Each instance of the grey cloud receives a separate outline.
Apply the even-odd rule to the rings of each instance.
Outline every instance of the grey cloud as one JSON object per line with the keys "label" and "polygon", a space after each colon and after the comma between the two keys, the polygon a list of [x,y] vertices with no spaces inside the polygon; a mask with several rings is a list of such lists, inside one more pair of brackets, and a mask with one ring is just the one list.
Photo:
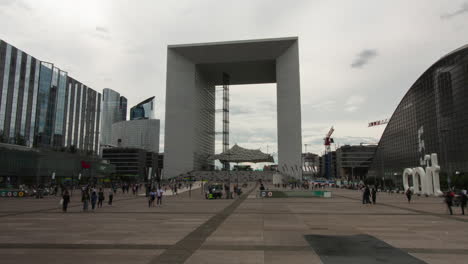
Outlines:
{"label": "grey cloud", "polygon": [[32,9],[32,7],[30,5],[25,2],[21,0],[0,0],[0,8],[6,8],[10,7],[14,4],[15,4],[19,7],[29,11],[33,10]]}
{"label": "grey cloud", "polygon": [[107,33],[106,34],[110,33],[108,28],[100,26],[96,26],[96,31],[103,33]]}
{"label": "grey cloud", "polygon": [[465,2],[456,10],[450,13],[446,13],[441,15],[441,19],[450,19],[456,16],[461,15],[468,12],[468,2]]}
{"label": "grey cloud", "polygon": [[354,145],[362,143],[371,144],[380,142],[379,141],[379,140],[375,138],[371,137],[356,137],[349,136],[345,137],[340,137],[334,138],[335,143],[337,143],[341,146],[347,144]]}
{"label": "grey cloud", "polygon": [[355,59],[351,65],[352,68],[361,68],[370,62],[370,60],[377,56],[377,50],[373,49],[365,49],[359,53],[357,58]]}
{"label": "grey cloud", "polygon": [[276,142],[277,140],[276,132],[277,131],[273,130],[247,129],[238,127],[235,127],[231,133],[231,140],[229,140],[233,143],[255,143]]}
{"label": "grey cloud", "polygon": [[90,35],[96,38],[98,38],[104,40],[110,40],[111,38],[110,36],[101,34],[92,34]]}
{"label": "grey cloud", "polygon": [[250,111],[249,111],[241,107],[237,106],[231,106],[229,110],[230,114],[235,115],[249,114],[252,112]]}
{"label": "grey cloud", "polygon": [[92,37],[97,38],[104,40],[110,40],[111,38],[110,32],[108,28],[100,26],[96,26],[95,31],[90,34]]}
{"label": "grey cloud", "polygon": [[16,0],[0,0],[0,7],[3,6],[3,7],[12,5],[15,1]]}

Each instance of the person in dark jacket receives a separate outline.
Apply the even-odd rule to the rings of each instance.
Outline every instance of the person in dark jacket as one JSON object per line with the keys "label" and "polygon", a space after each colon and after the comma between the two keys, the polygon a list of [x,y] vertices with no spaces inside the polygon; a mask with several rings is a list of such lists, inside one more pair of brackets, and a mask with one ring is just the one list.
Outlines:
{"label": "person in dark jacket", "polygon": [[101,187],[98,193],[98,208],[102,208],[103,200],[104,202],[105,198],[104,193],[102,188]]}
{"label": "person in dark jacket", "polygon": [[97,199],[98,198],[97,194],[95,190],[92,190],[91,197],[91,202],[92,210],[94,211],[96,205]]}
{"label": "person in dark jacket", "polygon": [[370,201],[370,194],[371,196],[370,190],[368,186],[365,186],[365,188],[363,194],[363,204],[368,204],[372,203]]}
{"label": "person in dark jacket", "polygon": [[110,189],[109,194],[108,204],[111,205],[112,205],[114,192],[113,189]]}
{"label": "person in dark jacket", "polygon": [[372,201],[375,206],[376,203],[376,198],[377,192],[375,186],[371,191]]}
{"label": "person in dark jacket", "polygon": [[462,215],[465,215],[465,209],[467,206],[467,202],[468,198],[467,194],[467,190],[462,190],[461,194],[460,195],[460,205],[462,213]]}
{"label": "person in dark jacket", "polygon": [[69,190],[65,190],[63,195],[62,197],[63,201],[62,206],[63,212],[67,212],[68,205],[70,201],[70,195],[68,191]]}
{"label": "person in dark jacket", "polygon": [[406,191],[406,193],[405,193],[409,204],[411,202],[412,192],[410,188],[409,187]]}
{"label": "person in dark jacket", "polygon": [[82,191],[82,199],[83,207],[83,211],[88,211],[88,207],[90,199],[90,197],[88,189],[87,188]]}
{"label": "person in dark jacket", "polygon": [[453,196],[454,196],[452,191],[450,191],[446,193],[445,198],[445,202],[448,208],[450,215],[453,215],[452,207],[453,205]]}

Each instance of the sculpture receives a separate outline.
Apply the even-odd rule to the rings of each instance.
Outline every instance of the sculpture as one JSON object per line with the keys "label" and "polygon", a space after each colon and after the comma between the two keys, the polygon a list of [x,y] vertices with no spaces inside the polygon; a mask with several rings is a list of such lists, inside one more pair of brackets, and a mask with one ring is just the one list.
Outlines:
{"label": "sculpture", "polygon": [[[437,154],[433,152],[433,154],[424,156],[424,160],[426,164],[426,169],[421,167],[411,168],[406,168],[403,172],[403,185],[406,190],[412,187],[415,194],[434,195],[440,196],[442,193],[440,189],[440,179],[439,177],[440,167],[438,163]],[[412,176],[413,182],[413,186],[409,186],[408,176]]]}

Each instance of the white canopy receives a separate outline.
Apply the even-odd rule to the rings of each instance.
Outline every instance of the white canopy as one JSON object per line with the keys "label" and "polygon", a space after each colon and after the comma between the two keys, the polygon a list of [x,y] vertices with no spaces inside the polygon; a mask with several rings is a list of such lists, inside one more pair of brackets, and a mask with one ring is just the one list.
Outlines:
{"label": "white canopy", "polygon": [[219,160],[222,162],[236,162],[234,163],[249,162],[255,163],[264,162],[269,162],[274,163],[274,159],[271,155],[264,153],[259,150],[254,150],[243,148],[235,144],[233,147],[225,152],[219,154],[213,155],[210,158],[214,160]]}

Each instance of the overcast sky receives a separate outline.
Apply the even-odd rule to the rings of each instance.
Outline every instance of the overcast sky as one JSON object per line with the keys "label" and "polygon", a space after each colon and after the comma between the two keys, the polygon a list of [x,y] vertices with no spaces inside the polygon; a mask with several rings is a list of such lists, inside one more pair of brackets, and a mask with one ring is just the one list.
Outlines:
{"label": "overcast sky", "polygon": [[[429,66],[446,53],[468,43],[468,0],[425,0],[359,1],[305,0],[301,1],[255,0],[222,1],[218,0],[188,0],[166,1],[142,0],[39,0],[0,0],[0,38],[42,60],[52,62],[75,78],[101,92],[103,88],[112,88],[128,98],[129,107],[150,96],[157,96],[157,118],[164,119],[166,60],[167,45],[189,43],[298,36],[301,74],[303,144],[309,144],[306,151],[323,152],[322,139],[331,126],[335,127],[335,142],[339,145],[364,142],[377,143],[385,127],[367,128],[368,122],[389,117],[410,86]],[[245,147],[260,148],[271,153],[276,151],[276,103],[275,85],[231,86],[231,142]]]}

